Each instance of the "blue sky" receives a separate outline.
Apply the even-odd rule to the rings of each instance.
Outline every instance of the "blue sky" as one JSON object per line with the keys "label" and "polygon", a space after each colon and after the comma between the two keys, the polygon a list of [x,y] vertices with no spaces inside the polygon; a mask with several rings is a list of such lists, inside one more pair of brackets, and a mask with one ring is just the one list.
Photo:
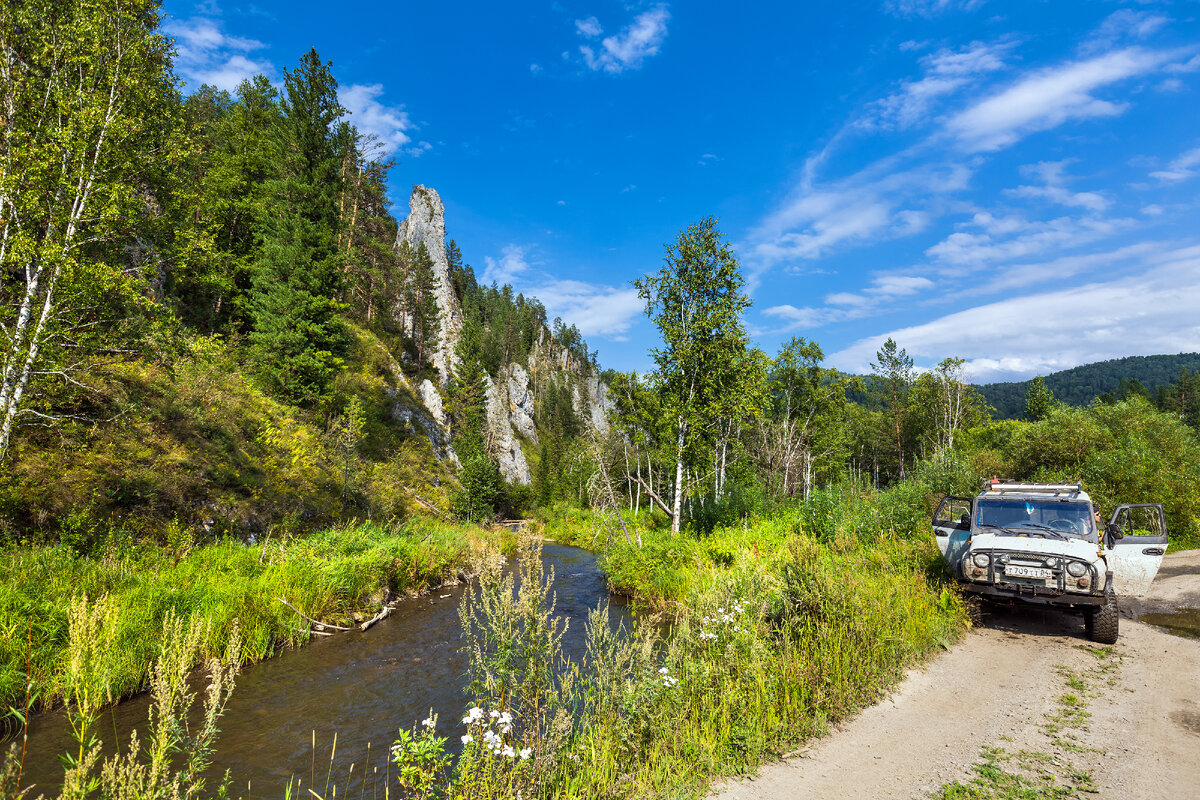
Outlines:
{"label": "blue sky", "polygon": [[740,258],[754,304],[746,318],[757,344],[772,355],[792,335],[818,341],[834,367],[863,372],[889,334],[925,368],[948,356],[963,356],[975,381],[1017,379],[1111,357],[1200,350],[1200,4],[1192,2],[1031,2],[988,0],[880,0],[836,3],[442,2],[337,5],[269,0],[240,5],[218,0],[202,4],[166,2],[166,31],[177,38],[177,70],[192,88],[205,81],[228,89],[259,70],[276,81],[312,45],[332,64],[353,123],[377,135],[399,163],[392,173],[394,214],[404,217],[411,184],[435,187],[447,206],[447,229],[482,279],[511,283],[581,329],[607,368],[647,370],[656,333],[629,282],[662,264],[663,243],[703,216],[716,216]]}

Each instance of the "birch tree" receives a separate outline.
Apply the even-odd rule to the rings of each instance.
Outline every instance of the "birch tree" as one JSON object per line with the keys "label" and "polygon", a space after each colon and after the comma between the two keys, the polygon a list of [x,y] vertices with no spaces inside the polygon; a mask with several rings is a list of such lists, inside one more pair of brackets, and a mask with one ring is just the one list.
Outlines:
{"label": "birch tree", "polygon": [[687,469],[705,459],[718,422],[741,419],[757,410],[762,398],[764,358],[750,349],[741,314],[750,304],[736,258],[711,218],[707,218],[680,233],[675,243],[667,245],[663,266],[656,275],[648,275],[634,283],[662,337],[662,347],[650,351],[657,365],[656,387],[661,398],[664,416],[672,423],[674,474],[670,507],[658,493],[647,491],[651,498],[671,517],[673,535],[680,531],[684,500],[691,488],[708,477]]}
{"label": "birch tree", "polygon": [[31,384],[44,376],[75,382],[67,355],[73,335],[87,327],[101,295],[133,280],[108,249],[147,202],[138,196],[142,173],[155,139],[153,131],[168,113],[164,102],[175,90],[168,63],[169,41],[156,32],[160,15],[154,0],[31,0],[0,5],[0,281],[0,459],[8,452],[18,420],[41,413],[27,405]]}

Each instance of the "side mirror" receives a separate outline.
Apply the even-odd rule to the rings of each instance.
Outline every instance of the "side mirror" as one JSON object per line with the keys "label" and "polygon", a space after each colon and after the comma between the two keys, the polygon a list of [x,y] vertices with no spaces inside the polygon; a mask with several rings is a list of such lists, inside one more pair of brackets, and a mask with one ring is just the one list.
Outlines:
{"label": "side mirror", "polygon": [[1122,539],[1124,535],[1119,525],[1115,524],[1109,524],[1105,529],[1106,536],[1115,541]]}
{"label": "side mirror", "polygon": [[960,527],[966,529],[970,528],[971,522],[970,513],[965,513],[961,515],[959,522]]}

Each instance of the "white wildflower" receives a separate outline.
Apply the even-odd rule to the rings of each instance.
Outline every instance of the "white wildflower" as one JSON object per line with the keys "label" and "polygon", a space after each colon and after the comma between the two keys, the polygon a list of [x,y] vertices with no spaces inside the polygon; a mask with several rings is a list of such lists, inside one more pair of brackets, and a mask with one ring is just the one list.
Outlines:
{"label": "white wildflower", "polygon": [[469,734],[461,736],[461,740],[464,745],[469,744],[474,741],[473,737]]}
{"label": "white wildflower", "polygon": [[427,728],[433,728],[436,726],[436,722],[433,717],[429,717],[422,721],[422,725]]}
{"label": "white wildflower", "polygon": [[520,756],[521,760],[528,760],[532,756],[533,752],[533,748],[523,748],[520,752]]}

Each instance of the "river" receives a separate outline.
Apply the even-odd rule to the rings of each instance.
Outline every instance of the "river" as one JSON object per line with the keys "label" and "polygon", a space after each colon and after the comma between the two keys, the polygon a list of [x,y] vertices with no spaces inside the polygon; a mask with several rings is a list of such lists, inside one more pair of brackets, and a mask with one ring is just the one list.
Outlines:
{"label": "river", "polygon": [[[466,659],[461,649],[458,608],[467,587],[455,586],[401,602],[391,616],[364,634],[354,631],[324,638],[315,636],[310,644],[244,669],[221,722],[209,785],[230,771],[232,797],[280,798],[290,777],[302,778],[305,796],[310,785],[323,795],[335,731],[337,744],[330,783],[338,785],[338,797],[363,788],[362,775],[368,775],[366,795],[382,794],[382,780],[370,779],[376,766],[382,774],[385,755],[399,727],[409,728],[433,711],[439,715],[438,733],[456,745],[466,702]],[[575,661],[583,655],[586,617],[608,594],[595,553],[547,542],[543,549],[544,566],[555,572],[556,613],[569,621],[562,650]],[[64,714],[55,711],[32,719],[23,784],[38,784],[33,794],[57,791],[63,774],[57,755],[74,748]],[[125,746],[133,729],[146,730],[149,695],[142,695],[121,703],[103,715],[99,732],[109,749],[114,738]],[[612,623],[633,625],[628,608],[617,598],[612,598]]]}

